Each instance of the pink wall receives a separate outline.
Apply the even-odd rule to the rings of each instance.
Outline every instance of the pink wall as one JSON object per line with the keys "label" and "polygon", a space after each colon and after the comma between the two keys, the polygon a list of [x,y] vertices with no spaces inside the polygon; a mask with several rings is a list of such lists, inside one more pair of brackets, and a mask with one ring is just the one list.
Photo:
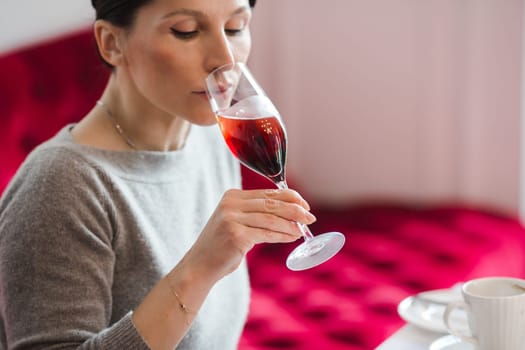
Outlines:
{"label": "pink wall", "polygon": [[89,0],[47,0],[43,1],[39,0],[0,0],[0,54],[44,40],[63,35],[68,32],[86,28],[93,22],[94,17],[94,13]]}
{"label": "pink wall", "polygon": [[251,64],[259,79],[280,110],[287,124],[290,139],[289,172],[308,198],[330,203],[350,202],[366,200],[397,200],[418,202],[458,200],[516,213],[519,205],[519,175],[522,0],[339,0],[321,1],[287,0],[283,1],[260,1],[257,6],[252,29],[255,43]]}

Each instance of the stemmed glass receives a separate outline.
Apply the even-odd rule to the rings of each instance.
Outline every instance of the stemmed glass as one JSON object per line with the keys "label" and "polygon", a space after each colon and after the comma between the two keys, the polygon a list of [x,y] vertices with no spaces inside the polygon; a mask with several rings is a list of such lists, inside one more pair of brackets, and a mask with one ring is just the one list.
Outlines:
{"label": "stemmed glass", "polygon": [[[287,135],[279,113],[273,104],[256,81],[245,64],[241,63],[233,63],[215,69],[206,79],[207,94],[213,111],[216,115],[223,136],[231,152],[247,167],[272,181],[280,189],[288,188],[285,176],[285,169],[287,145]],[[307,226],[297,223],[304,236],[304,242],[294,249],[287,258],[286,264],[288,268],[295,271],[307,269],[319,265],[334,256],[343,247],[345,240],[344,235],[338,232],[330,232],[314,236]]]}

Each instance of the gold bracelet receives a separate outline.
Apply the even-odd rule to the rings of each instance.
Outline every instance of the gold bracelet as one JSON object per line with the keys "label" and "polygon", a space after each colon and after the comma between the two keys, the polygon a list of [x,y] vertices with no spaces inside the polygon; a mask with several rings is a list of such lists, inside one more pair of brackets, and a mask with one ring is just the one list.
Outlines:
{"label": "gold bracelet", "polygon": [[[182,300],[179,295],[171,285],[169,285],[169,288],[172,294],[175,298],[182,312],[187,316],[191,314],[195,314],[192,312],[190,312],[186,305],[182,302]],[[192,323],[187,318],[186,322],[188,326]]]}
{"label": "gold bracelet", "polygon": [[176,298],[178,303],[179,303],[180,308],[184,313],[188,313],[188,310],[185,304],[182,302],[180,297],[177,292],[172,289],[174,288],[171,288],[172,293],[175,297]]}

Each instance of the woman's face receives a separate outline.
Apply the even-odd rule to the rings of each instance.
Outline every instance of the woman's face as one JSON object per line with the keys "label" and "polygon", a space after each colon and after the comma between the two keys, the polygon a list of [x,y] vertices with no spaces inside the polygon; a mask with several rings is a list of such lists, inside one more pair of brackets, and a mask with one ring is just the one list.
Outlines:
{"label": "woman's face", "polygon": [[139,10],[133,26],[124,36],[124,64],[117,68],[117,74],[121,74],[118,69],[123,68],[123,74],[129,74],[127,81],[131,84],[131,88],[145,103],[170,115],[180,117],[198,125],[207,125],[215,122],[215,117],[210,108],[205,92],[205,78],[215,68],[235,61],[246,62],[252,45],[248,26],[251,18],[251,11],[248,0],[156,0]]}

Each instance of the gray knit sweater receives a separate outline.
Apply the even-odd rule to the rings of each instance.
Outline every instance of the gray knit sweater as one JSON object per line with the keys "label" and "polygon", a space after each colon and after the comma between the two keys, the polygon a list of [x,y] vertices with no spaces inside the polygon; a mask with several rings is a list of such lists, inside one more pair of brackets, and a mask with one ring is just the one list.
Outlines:
{"label": "gray knit sweater", "polygon": [[[216,127],[193,127],[183,150],[172,152],[144,152],[108,151],[76,144],[70,133],[71,126],[67,126],[52,139],[37,148],[30,154],[5,192],[0,202],[0,349],[148,349],[131,322],[131,313],[158,280],[173,268],[196,239],[226,189],[240,186],[239,166],[229,153]],[[190,330],[177,349],[227,350],[236,348],[248,312],[249,286],[246,266],[243,262],[240,268],[214,285]]]}

